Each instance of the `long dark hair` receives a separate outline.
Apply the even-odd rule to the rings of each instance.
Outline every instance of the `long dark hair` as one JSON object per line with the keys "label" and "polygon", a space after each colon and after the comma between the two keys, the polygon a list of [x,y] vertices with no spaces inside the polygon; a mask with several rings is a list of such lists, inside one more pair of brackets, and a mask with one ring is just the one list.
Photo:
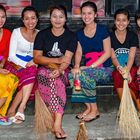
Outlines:
{"label": "long dark hair", "polygon": [[81,12],[83,7],[87,7],[87,6],[92,8],[95,13],[97,13],[97,7],[95,3],[90,1],[86,1],[88,2],[84,2],[80,7]]}
{"label": "long dark hair", "polygon": [[24,13],[28,11],[33,11],[38,19],[39,17],[39,15],[37,10],[32,6],[29,6],[25,7],[22,11],[21,16],[22,20],[24,17]]}
{"label": "long dark hair", "polygon": [[138,9],[135,13],[135,22],[138,27],[137,23],[137,20],[140,19],[140,9]]}
{"label": "long dark hair", "polygon": [[[128,20],[130,20],[130,15],[128,10],[124,8],[123,8],[116,10],[116,11],[114,15],[114,19],[115,21],[118,14],[122,14],[126,15]],[[112,30],[115,31],[116,29],[116,25],[114,23]],[[127,27],[127,31],[129,28],[130,27]]]}
{"label": "long dark hair", "polygon": [[[82,9],[85,7],[91,7],[96,14],[97,12],[97,7],[95,3],[90,1],[86,1],[88,2],[84,2],[80,7],[80,11],[82,12]],[[95,17],[94,21],[97,22],[96,18]],[[83,21],[83,26],[85,26],[85,23]]]}
{"label": "long dark hair", "polygon": [[6,10],[4,6],[0,4],[0,10],[2,10],[5,14],[6,16]]}
{"label": "long dark hair", "polygon": [[[32,6],[27,6],[22,10],[21,17],[21,26],[25,27],[23,26],[25,26],[23,22],[25,12],[30,11],[34,12],[38,20],[39,23],[39,15],[37,10]],[[37,26],[38,26],[38,25],[37,24]]]}
{"label": "long dark hair", "polygon": [[[52,12],[56,9],[57,9],[63,12],[65,16],[66,20],[65,25],[64,23],[64,28],[67,28],[67,23],[66,25],[67,19],[67,11],[65,6],[61,5],[53,5],[55,6],[51,6],[50,9],[50,16],[51,18]],[[52,25],[50,23],[50,27],[52,27]]]}

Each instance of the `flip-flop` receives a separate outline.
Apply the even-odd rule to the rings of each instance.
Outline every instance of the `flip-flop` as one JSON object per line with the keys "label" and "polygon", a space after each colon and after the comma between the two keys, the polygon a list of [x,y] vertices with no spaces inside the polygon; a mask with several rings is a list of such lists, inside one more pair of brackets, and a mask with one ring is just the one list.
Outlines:
{"label": "flip-flop", "polygon": [[86,122],[91,122],[99,118],[100,116],[101,115],[97,115],[97,116],[93,118],[92,117],[88,117],[87,116],[88,120],[84,119],[82,120]]}
{"label": "flip-flop", "polygon": [[[74,117],[77,119],[83,119],[85,115],[86,116],[88,114],[82,113],[84,114],[79,114]],[[80,116],[82,117],[79,117]]]}
{"label": "flip-flop", "polygon": [[19,112],[18,111],[14,117],[13,121],[12,122],[16,124],[19,124],[25,121],[25,115],[23,113]]}

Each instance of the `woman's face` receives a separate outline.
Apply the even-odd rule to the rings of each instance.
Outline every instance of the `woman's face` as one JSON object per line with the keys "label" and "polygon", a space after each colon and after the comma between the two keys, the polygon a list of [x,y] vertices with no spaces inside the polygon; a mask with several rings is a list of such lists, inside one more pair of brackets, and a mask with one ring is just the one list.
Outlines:
{"label": "woman's face", "polygon": [[35,29],[35,28],[37,24],[38,20],[34,11],[27,11],[24,13],[23,22],[24,24],[27,29],[31,30]]}
{"label": "woman's face", "polygon": [[87,25],[93,23],[95,19],[96,15],[97,16],[92,7],[88,6],[84,7],[83,6],[81,13],[82,18],[83,22]]}
{"label": "woman's face", "polygon": [[116,16],[115,23],[117,30],[122,31],[126,30],[127,26],[128,28],[129,22],[127,15],[123,14],[119,14],[117,15]]}
{"label": "woman's face", "polygon": [[138,27],[140,27],[140,17],[139,19],[138,17],[137,22]]}
{"label": "woman's face", "polygon": [[51,15],[50,20],[53,27],[58,28],[62,28],[65,24],[66,20],[65,13],[64,15],[63,11],[56,9],[54,9]]}
{"label": "woman's face", "polygon": [[6,15],[4,11],[2,10],[0,10],[0,28],[2,28],[5,23],[6,19]]}

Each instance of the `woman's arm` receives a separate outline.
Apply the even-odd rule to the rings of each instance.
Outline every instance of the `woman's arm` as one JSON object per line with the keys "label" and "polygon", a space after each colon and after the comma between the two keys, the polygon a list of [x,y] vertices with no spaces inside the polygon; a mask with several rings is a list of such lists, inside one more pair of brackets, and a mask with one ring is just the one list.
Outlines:
{"label": "woman's arm", "polygon": [[8,74],[10,72],[8,70],[0,68],[0,74]]}
{"label": "woman's arm", "polygon": [[50,75],[51,78],[55,78],[59,76],[64,73],[64,70],[67,69],[71,61],[73,54],[73,52],[67,50],[65,53],[64,58],[64,62],[62,63],[61,64],[59,68],[53,71],[52,72]]}
{"label": "woman's arm", "polygon": [[136,47],[131,47],[129,51],[129,53],[127,65],[128,71],[130,71],[132,66],[133,65],[136,52]]}
{"label": "woman's arm", "polygon": [[72,70],[73,77],[75,77],[76,74],[81,72],[80,68],[80,64],[82,57],[82,49],[80,43],[78,42],[77,48],[74,59],[75,64],[73,69]]}
{"label": "woman's arm", "polygon": [[25,68],[27,63],[27,62],[24,61],[20,59],[16,56],[16,53],[19,48],[17,47],[21,47],[23,46],[18,46],[18,39],[20,39],[18,34],[17,30],[18,29],[14,30],[11,36],[10,43],[9,52],[9,56],[8,60],[11,61],[17,65],[19,65]]}
{"label": "woman's arm", "polygon": [[63,61],[63,57],[57,58],[51,58],[44,56],[43,55],[43,51],[41,50],[35,50],[33,51],[34,61],[37,65],[38,64],[46,66],[47,65],[50,63],[52,63],[61,64]]}
{"label": "woman's arm", "polygon": [[4,57],[0,63],[0,68],[4,68],[3,67],[6,61],[6,57],[5,59]]}
{"label": "woman's arm", "polygon": [[73,57],[73,52],[71,52],[67,50],[65,53],[64,58],[64,62],[60,64],[59,71],[62,72],[66,69],[67,69],[70,63],[71,63],[72,55]]}
{"label": "woman's arm", "polygon": [[113,65],[117,68],[117,67],[121,66],[118,60],[117,59],[114,49],[112,47],[111,52],[111,57]]}
{"label": "woman's arm", "polygon": [[104,54],[95,62],[90,66],[93,67],[93,68],[98,66],[104,63],[111,55],[111,48],[110,37],[107,38],[103,40],[103,44]]}
{"label": "woman's arm", "polygon": [[77,50],[76,51],[74,60],[75,62],[74,68],[79,68],[80,67],[80,63],[82,58],[82,49],[80,43],[78,42]]}

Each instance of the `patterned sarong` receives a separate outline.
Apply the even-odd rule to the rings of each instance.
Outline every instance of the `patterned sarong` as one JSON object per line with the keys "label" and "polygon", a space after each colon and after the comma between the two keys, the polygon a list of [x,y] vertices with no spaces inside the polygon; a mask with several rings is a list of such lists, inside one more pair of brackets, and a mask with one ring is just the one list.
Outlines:
{"label": "patterned sarong", "polygon": [[[4,67],[4,68],[8,70],[12,73],[16,75],[19,79],[18,90],[21,90],[23,86],[33,83],[35,83],[37,71],[37,67],[35,66],[36,65],[25,68],[17,69],[14,65],[7,61]],[[32,98],[33,100],[34,96],[34,92],[33,90],[30,96],[30,98]]]}
{"label": "patterned sarong", "polygon": [[63,75],[62,75],[57,78],[50,78],[49,75],[52,71],[51,69],[41,66],[38,70],[37,78],[38,84],[38,89],[44,102],[46,103],[53,113],[54,112],[63,114],[64,113],[64,109],[66,101],[66,86],[68,82],[67,73],[66,71]]}
{"label": "patterned sarong", "polygon": [[81,91],[75,91],[74,87],[73,86],[73,78],[72,74],[69,74],[69,79],[71,87],[73,87],[72,98],[72,102],[80,102],[91,103],[95,103],[96,101],[96,83],[102,84],[106,84],[110,82],[111,80],[112,82],[112,74],[113,68],[108,67],[104,68],[106,67],[101,67],[99,68],[90,68],[83,70],[82,71],[80,77],[81,87]]}

